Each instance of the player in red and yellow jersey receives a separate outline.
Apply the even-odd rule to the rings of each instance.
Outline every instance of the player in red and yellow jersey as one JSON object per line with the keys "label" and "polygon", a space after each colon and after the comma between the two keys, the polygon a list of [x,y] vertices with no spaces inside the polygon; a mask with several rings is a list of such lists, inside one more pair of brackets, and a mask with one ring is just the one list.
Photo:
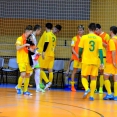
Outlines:
{"label": "player in red and yellow jersey", "polygon": [[[104,63],[104,67],[106,63],[106,48],[108,43],[110,39],[110,37],[107,33],[103,32],[100,24],[96,24],[96,29],[95,33],[102,38],[103,46],[103,53],[104,59],[103,57],[104,61],[103,59]],[[100,70],[100,82],[99,93],[103,93],[104,77],[103,76],[103,70]],[[100,63],[100,62],[99,61],[99,63]]]}
{"label": "player in red and yellow jersey", "polygon": [[[110,31],[111,39],[110,39],[108,44],[107,47],[106,61],[106,65],[104,71],[105,87],[108,93],[107,94],[103,99],[106,100],[111,99],[115,99],[113,100],[117,101],[117,35],[116,37],[117,32],[117,28],[116,26],[112,26],[111,28],[110,26]],[[109,80],[109,76],[112,74],[114,77],[114,97],[111,91],[111,84]]]}
{"label": "player in red and yellow jersey", "polygon": [[78,55],[78,47],[80,40],[80,39],[82,36],[84,32],[84,26],[83,25],[79,25],[78,28],[78,34],[72,38],[71,47],[72,45],[72,54],[73,52],[72,57],[73,62],[74,60],[73,67],[73,71],[71,77],[71,91],[76,91],[75,87],[74,86],[75,83],[74,80],[75,75],[79,67],[80,69],[81,67],[81,63],[79,62]]}
{"label": "player in red and yellow jersey", "polygon": [[[93,100],[94,100],[94,93],[96,86],[96,78],[98,75],[98,54],[100,57],[101,64],[100,66],[102,69],[103,65],[103,56],[102,47],[103,49],[102,44],[102,39],[98,36],[94,34],[94,33],[96,29],[95,23],[91,23],[91,25],[90,23],[88,27],[89,29],[89,34],[82,36],[82,37],[79,44],[79,59],[81,59],[81,54],[82,56],[82,64],[81,71],[82,79],[82,83],[85,89],[85,92],[83,98],[85,98],[90,92],[90,98],[88,99]],[[90,89],[89,88],[88,83],[87,76],[89,76],[89,74],[91,78]],[[91,92],[90,90],[91,88]]]}
{"label": "player in red and yellow jersey", "polygon": [[32,26],[30,25],[28,25],[25,30],[24,34],[22,36],[18,37],[17,41],[16,41],[17,57],[17,61],[19,68],[20,72],[20,76],[18,81],[18,85],[17,94],[22,94],[21,90],[21,86],[24,78],[25,78],[24,83],[24,89],[23,94],[26,95],[33,95],[29,92],[28,91],[28,86],[29,82],[30,74],[32,71],[32,69],[29,62],[28,50],[29,52],[28,48],[30,47],[30,44],[27,44],[26,41],[30,34],[31,36],[32,32]]}

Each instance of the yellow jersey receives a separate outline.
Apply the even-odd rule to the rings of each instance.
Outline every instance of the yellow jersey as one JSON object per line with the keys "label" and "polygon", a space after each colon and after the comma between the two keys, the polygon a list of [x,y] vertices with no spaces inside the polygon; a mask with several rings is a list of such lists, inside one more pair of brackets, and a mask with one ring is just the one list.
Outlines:
{"label": "yellow jersey", "polygon": [[[28,53],[26,52],[24,48],[23,48],[19,50],[17,50],[17,63],[29,63]],[[23,37],[21,36],[17,38],[16,45],[22,46],[23,44]]]}
{"label": "yellow jersey", "polygon": [[93,33],[88,34],[83,36],[82,37],[80,40],[79,47],[82,48],[83,48],[82,61],[82,63],[89,64],[93,64],[97,65],[99,60],[98,56],[99,54],[98,50],[101,49],[103,49],[102,41],[101,37],[100,37]]}
{"label": "yellow jersey", "polygon": [[45,40],[46,35],[46,31],[44,31],[44,32],[39,40],[38,44],[37,45],[38,49],[39,48],[38,52],[41,53],[42,53]]}
{"label": "yellow jersey", "polygon": [[56,36],[51,32],[47,32],[45,38],[45,42],[49,42],[48,46],[45,52],[45,56],[49,56],[54,57],[54,52],[56,45]]}

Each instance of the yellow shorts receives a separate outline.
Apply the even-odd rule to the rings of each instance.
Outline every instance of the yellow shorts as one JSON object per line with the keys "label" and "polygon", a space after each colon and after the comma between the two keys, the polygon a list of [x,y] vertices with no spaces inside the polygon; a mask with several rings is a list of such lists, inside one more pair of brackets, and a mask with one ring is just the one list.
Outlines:
{"label": "yellow shorts", "polygon": [[31,67],[29,63],[20,63],[18,64],[20,72],[22,72],[31,73],[33,70]]}
{"label": "yellow shorts", "polygon": [[45,59],[42,59],[41,55],[39,59],[40,68],[46,68],[44,69],[50,68],[48,69],[53,69],[54,61],[54,57],[45,56]]}
{"label": "yellow shorts", "polygon": [[[106,65],[106,58],[103,58],[104,64],[104,69]],[[100,69],[100,67],[101,62],[99,58],[98,65]]]}
{"label": "yellow shorts", "polygon": [[73,68],[81,68],[81,62],[77,61],[79,60],[74,60],[73,63]]}
{"label": "yellow shorts", "polygon": [[104,74],[113,74],[113,75],[117,74],[117,68],[114,67],[112,63],[106,63],[105,69],[104,70]]}
{"label": "yellow shorts", "polygon": [[98,76],[98,65],[88,64],[82,63],[81,75],[84,76],[88,76],[89,75],[94,76]]}

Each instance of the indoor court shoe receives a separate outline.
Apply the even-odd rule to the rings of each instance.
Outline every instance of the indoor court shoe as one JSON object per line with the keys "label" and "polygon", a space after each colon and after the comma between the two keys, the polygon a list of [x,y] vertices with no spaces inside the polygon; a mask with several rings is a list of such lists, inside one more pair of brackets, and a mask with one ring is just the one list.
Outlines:
{"label": "indoor court shoe", "polygon": [[94,101],[94,98],[93,97],[89,97],[89,98],[90,101]]}
{"label": "indoor court shoe", "polygon": [[22,93],[21,89],[17,89],[17,94],[19,95],[23,94]]}
{"label": "indoor court shoe", "polygon": [[106,94],[106,96],[102,99],[105,100],[113,100],[113,98],[114,98],[112,94]]}
{"label": "indoor court shoe", "polygon": [[39,88],[37,89],[36,90],[37,93],[40,92],[44,93],[46,91],[40,88]]}
{"label": "indoor court shoe", "polygon": [[102,94],[103,94],[103,88],[99,88],[99,93]]}
{"label": "indoor court shoe", "polygon": [[87,98],[88,94],[90,93],[90,89],[86,90],[83,96],[83,98]]}
{"label": "indoor court shoe", "polygon": [[74,86],[71,86],[71,91],[76,92],[76,90]]}
{"label": "indoor court shoe", "polygon": [[116,101],[117,101],[117,96],[114,96],[113,100]]}
{"label": "indoor court shoe", "polygon": [[25,95],[31,96],[34,95],[29,92],[27,91],[22,93]]}
{"label": "indoor court shoe", "polygon": [[48,83],[47,83],[44,90],[46,90],[50,87],[52,83],[50,82]]}

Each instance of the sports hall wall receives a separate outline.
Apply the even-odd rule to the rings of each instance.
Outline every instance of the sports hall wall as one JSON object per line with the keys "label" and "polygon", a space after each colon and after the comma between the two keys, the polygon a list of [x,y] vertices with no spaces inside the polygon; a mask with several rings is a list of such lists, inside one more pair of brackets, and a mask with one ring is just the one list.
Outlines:
{"label": "sports hall wall", "polygon": [[[7,57],[5,58],[13,57],[16,55],[15,42],[17,37],[21,35],[23,33],[25,26],[29,24],[34,26],[36,24],[40,24],[42,27],[42,33],[45,28],[45,23],[50,22],[54,24],[52,25],[60,24],[63,26],[62,30],[57,36],[57,46],[55,52],[56,58],[68,59],[71,55],[71,49],[70,45],[71,41],[71,38],[77,34],[77,27],[79,24],[83,24],[85,28],[85,33],[89,33],[87,27],[90,22],[100,23],[102,25],[102,29],[107,32],[109,33],[109,27],[113,25],[117,25],[117,0],[0,0],[0,56]],[[39,37],[36,38],[39,40]],[[66,46],[65,43],[65,39],[66,41]],[[7,58],[6,61],[8,60]]]}

